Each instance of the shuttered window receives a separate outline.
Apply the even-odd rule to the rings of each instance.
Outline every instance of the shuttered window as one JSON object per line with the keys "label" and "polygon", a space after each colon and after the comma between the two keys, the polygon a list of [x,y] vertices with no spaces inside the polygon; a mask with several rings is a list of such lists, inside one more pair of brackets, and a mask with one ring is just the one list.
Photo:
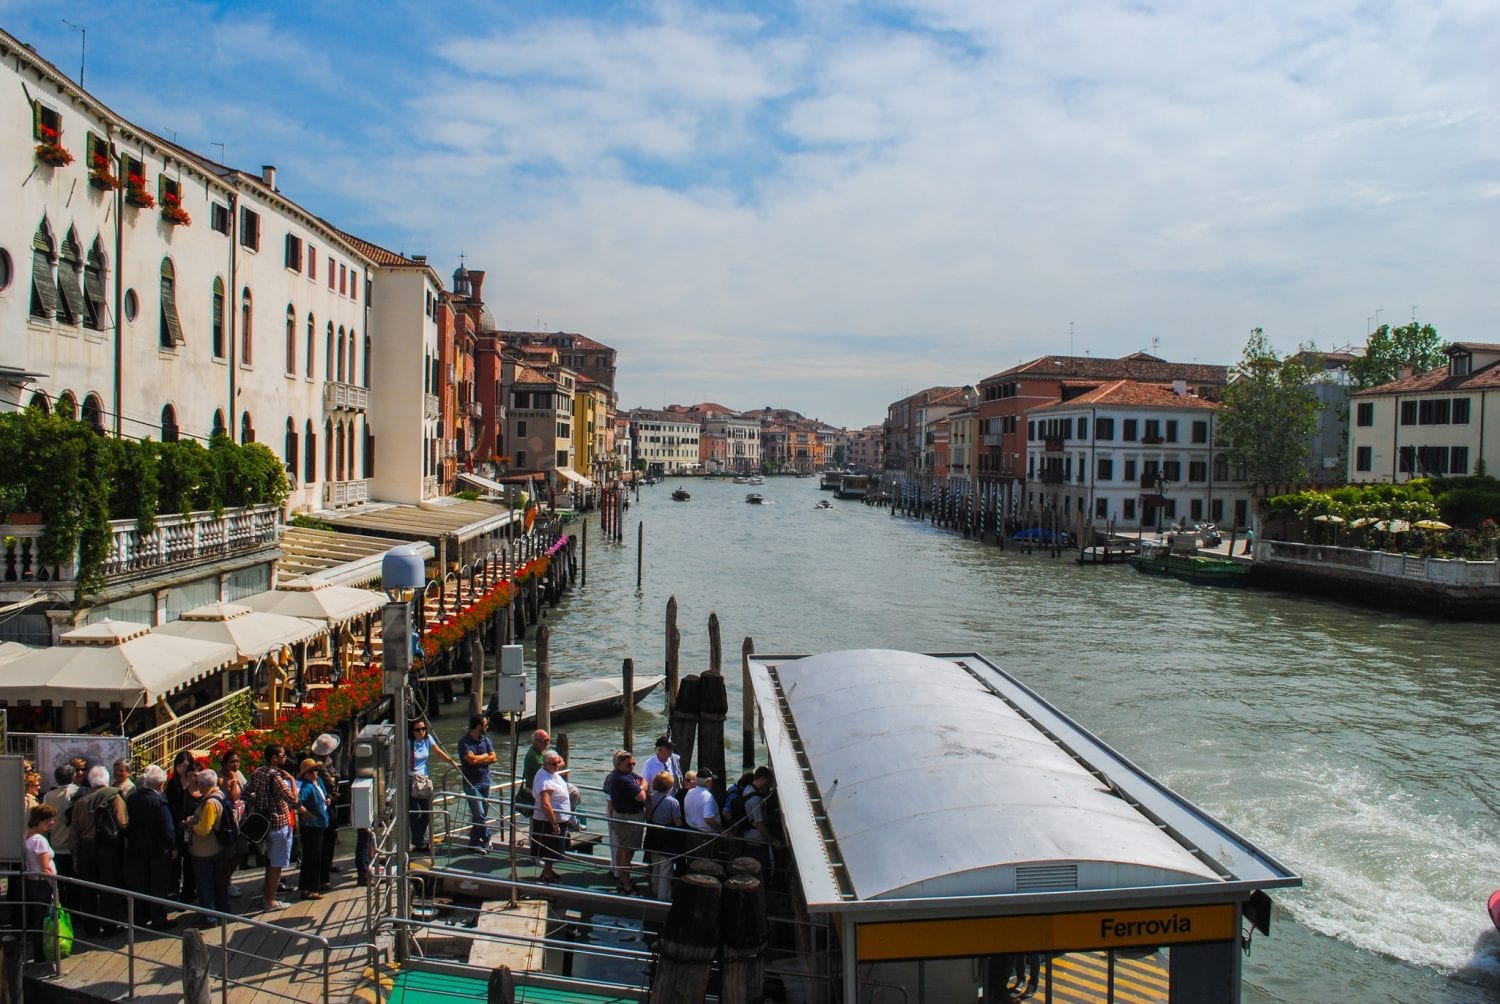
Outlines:
{"label": "shuttered window", "polygon": [[62,244],[59,266],[57,270],[57,281],[61,296],[62,311],[58,318],[67,324],[80,324],[85,312],[82,285],[82,258],[75,231],[70,228]]}
{"label": "shuttered window", "polygon": [[212,288],[211,325],[211,332],[212,352],[215,358],[223,358],[225,354],[225,287],[221,277],[216,277]]}
{"label": "shuttered window", "polygon": [[105,259],[101,244],[97,237],[88,254],[84,274],[84,294],[85,302],[84,325],[95,330],[104,330],[106,326],[107,310],[104,288]]}
{"label": "shuttered window", "polygon": [[182,329],[175,298],[175,270],[170,258],[164,258],[161,263],[160,278],[160,325],[159,334],[161,347],[173,348],[186,343]]}
{"label": "shuttered window", "polygon": [[33,237],[33,261],[30,315],[50,320],[57,316],[59,309],[59,296],[54,277],[54,245],[45,219]]}

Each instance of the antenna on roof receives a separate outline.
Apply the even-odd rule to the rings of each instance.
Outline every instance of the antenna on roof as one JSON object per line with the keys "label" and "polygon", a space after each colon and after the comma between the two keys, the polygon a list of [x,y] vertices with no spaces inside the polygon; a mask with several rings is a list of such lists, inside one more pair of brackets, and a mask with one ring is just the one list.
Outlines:
{"label": "antenna on roof", "polygon": [[1152,355],[1158,355],[1160,336],[1153,336],[1151,340]]}
{"label": "antenna on roof", "polygon": [[219,159],[218,163],[223,164],[225,163],[225,144],[221,142],[210,142],[210,145],[217,147],[219,151]]}
{"label": "antenna on roof", "polygon": [[61,19],[63,24],[74,30],[80,31],[81,37],[80,68],[78,78],[78,84],[81,89],[84,84],[84,76],[86,56],[86,39],[87,31],[86,27],[75,23],[65,19]]}
{"label": "antenna on roof", "polygon": [[1074,322],[1070,320],[1069,325],[1070,339],[1069,354],[1074,355]]}

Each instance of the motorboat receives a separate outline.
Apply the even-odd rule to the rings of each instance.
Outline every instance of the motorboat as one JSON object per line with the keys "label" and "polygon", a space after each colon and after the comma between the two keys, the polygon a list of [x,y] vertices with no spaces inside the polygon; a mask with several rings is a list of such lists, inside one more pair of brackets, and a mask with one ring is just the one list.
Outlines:
{"label": "motorboat", "polygon": [[764,504],[765,500],[763,494],[751,492],[747,494],[745,501],[751,504]]}
{"label": "motorboat", "polygon": [[671,498],[675,501],[688,501],[691,497],[690,493],[684,489],[679,488],[674,490],[671,495]]}
{"label": "motorboat", "polygon": [[759,475],[755,475],[750,478],[748,483],[751,485],[764,485],[765,481],[763,476]]}
{"label": "motorboat", "polygon": [[826,510],[834,508],[832,502],[827,499],[821,499],[815,504],[814,508],[820,510]]}
{"label": "motorboat", "polygon": [[735,476],[733,479],[733,483],[739,485],[750,484],[750,479],[745,476]]}

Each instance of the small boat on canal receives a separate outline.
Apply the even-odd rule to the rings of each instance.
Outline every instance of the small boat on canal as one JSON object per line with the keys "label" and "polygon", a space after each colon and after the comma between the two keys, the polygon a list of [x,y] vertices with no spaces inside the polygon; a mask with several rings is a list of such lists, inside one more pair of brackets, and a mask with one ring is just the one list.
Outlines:
{"label": "small boat on canal", "polygon": [[1173,552],[1167,545],[1151,545],[1149,541],[1131,560],[1138,571],[1148,574],[1161,575],[1199,584],[1242,587],[1248,583],[1249,565],[1221,555]]}
{"label": "small boat on canal", "polygon": [[827,499],[821,499],[815,504],[814,508],[818,510],[828,510],[833,508],[833,504]]}
{"label": "small boat on canal", "polygon": [[691,499],[690,493],[684,489],[677,489],[672,492],[671,498],[675,501],[687,501]]}
{"label": "small boat on canal", "polygon": [[746,495],[745,501],[750,504],[764,504],[765,499],[762,494],[753,492]]}
{"label": "small boat on canal", "polygon": [[[556,684],[551,687],[551,720],[555,724],[610,717],[621,713],[625,706],[623,686],[619,678],[597,678]],[[631,705],[638,704],[660,686],[665,678],[659,675],[633,681]],[[526,709],[518,723],[518,729],[535,728],[536,712],[536,692],[529,689],[526,696]]]}

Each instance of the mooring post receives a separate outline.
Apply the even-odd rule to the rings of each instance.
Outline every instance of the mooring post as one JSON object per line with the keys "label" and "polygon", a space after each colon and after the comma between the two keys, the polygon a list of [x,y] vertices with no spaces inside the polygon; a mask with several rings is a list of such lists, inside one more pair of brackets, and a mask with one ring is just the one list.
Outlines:
{"label": "mooring post", "polygon": [[716,612],[711,611],[708,628],[710,649],[709,673],[722,676],[722,649],[720,625]]}
{"label": "mooring post", "polygon": [[679,683],[678,646],[680,635],[677,626],[677,617],[678,605],[675,595],[671,595],[667,604],[664,633],[665,657],[665,713],[670,723]]}
{"label": "mooring post", "polygon": [[753,1004],[762,1000],[764,993],[765,954],[769,941],[764,890],[760,878],[750,875],[734,875],[725,882],[722,888],[720,922],[723,944],[722,986],[719,998],[721,1004]]}
{"label": "mooring post", "polygon": [[587,583],[588,541],[588,523],[584,522],[582,530],[581,553],[581,563],[579,583],[581,587],[586,587]]}
{"label": "mooring post", "polygon": [[701,679],[698,674],[688,674],[681,681],[669,720],[669,732],[674,743],[673,752],[679,756],[684,770],[691,769],[693,751],[695,747],[699,722]]}
{"label": "mooring post", "polygon": [[638,531],[637,578],[636,588],[638,592],[642,589],[643,577],[644,531],[644,520],[638,523]]}
{"label": "mooring post", "polygon": [[698,1004],[706,999],[711,968],[718,949],[722,884],[713,876],[691,873],[674,882],[671,905],[659,945],[659,961],[649,998],[650,1004]]}
{"label": "mooring post", "polygon": [[[755,751],[755,706],[749,668],[750,658],[754,651],[753,639],[747,635],[742,642],[742,767],[745,772],[754,769]],[[725,776],[721,790],[727,790],[729,779]]]}
{"label": "mooring post", "polygon": [[549,649],[550,629],[544,624],[538,627],[535,640],[535,650],[537,662],[536,703],[536,729],[551,731],[550,705],[550,672]]}
{"label": "mooring post", "polygon": [[[724,778],[726,768],[724,742],[725,720],[727,716],[728,700],[723,673],[706,673],[699,678],[697,727],[699,748],[697,764],[699,769],[708,768],[718,777]],[[686,767],[687,761],[685,757],[683,762]]]}
{"label": "mooring post", "polygon": [[632,750],[633,746],[635,703],[633,699],[634,689],[634,673],[633,660],[629,658],[624,658],[622,668],[623,720],[623,739],[621,749],[626,750]]}
{"label": "mooring post", "polygon": [[[212,969],[210,954],[201,932],[191,927],[182,933],[182,964],[183,998],[185,1004],[211,1004],[211,996],[208,984]],[[399,932],[398,936],[405,936],[405,932]]]}

